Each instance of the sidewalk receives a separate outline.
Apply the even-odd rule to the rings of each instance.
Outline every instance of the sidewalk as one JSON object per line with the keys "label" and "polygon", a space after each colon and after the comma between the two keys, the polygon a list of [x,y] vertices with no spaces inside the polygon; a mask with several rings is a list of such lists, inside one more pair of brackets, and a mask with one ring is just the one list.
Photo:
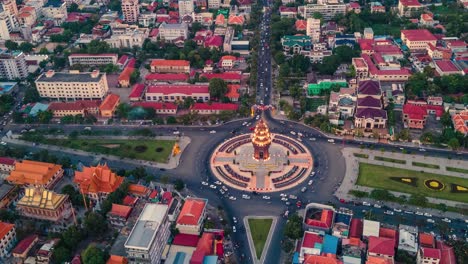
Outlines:
{"label": "sidewalk", "polygon": [[[173,169],[177,168],[180,162],[181,155],[187,146],[190,144],[191,140],[189,137],[180,137],[179,140],[179,145],[181,150],[180,154],[174,157],[171,152],[168,163],[160,163],[149,161],[139,160],[127,158],[124,158],[112,155],[100,154],[93,154],[89,152],[56,146],[52,145],[48,145],[42,144],[36,145],[32,142],[17,139],[18,135],[14,135],[12,138],[4,137],[3,136],[2,141],[12,144],[49,150],[67,153],[73,155],[84,155],[84,156],[92,154],[95,158],[95,160],[100,160],[103,158],[114,161],[122,161],[133,164],[137,166],[143,166],[141,165],[156,167],[156,168]],[[171,140],[177,140],[178,137],[168,136],[162,136],[160,137],[154,137],[154,139]],[[126,137],[120,136],[118,137],[104,137],[107,138],[111,138],[128,139],[132,137]]]}
{"label": "sidewalk", "polygon": [[[347,193],[351,190],[356,190],[361,191],[370,192],[375,188],[355,185],[358,178],[359,166],[359,162],[386,166],[411,170],[424,171],[430,173],[434,173],[457,177],[468,178],[468,175],[454,172],[446,171],[444,166],[451,166],[461,168],[468,168],[468,161],[451,160],[439,158],[419,156],[417,155],[365,150],[367,151],[364,154],[370,155],[368,159],[355,157],[352,153],[361,153],[362,150],[357,148],[344,148],[342,151],[345,159],[346,169],[345,176],[340,186],[336,191],[334,195],[339,199],[343,199],[347,201],[372,201],[372,199],[361,199]],[[427,200],[431,203],[439,204],[441,203],[455,207],[465,206],[468,205],[460,202],[427,197]],[[433,214],[442,217],[463,218],[466,216],[452,212],[442,212],[438,210],[428,208],[424,208],[423,210],[432,212]],[[398,164],[390,162],[380,161],[373,160],[375,156],[379,156],[397,159],[406,160],[407,164]],[[441,169],[432,169],[412,166],[412,161],[430,164],[438,164]],[[395,208],[404,208],[401,204],[387,202],[385,203]],[[389,191],[396,196],[404,195],[407,196],[410,194],[399,192]],[[406,207],[412,208],[414,210],[422,210],[415,206],[409,205],[403,205]]]}

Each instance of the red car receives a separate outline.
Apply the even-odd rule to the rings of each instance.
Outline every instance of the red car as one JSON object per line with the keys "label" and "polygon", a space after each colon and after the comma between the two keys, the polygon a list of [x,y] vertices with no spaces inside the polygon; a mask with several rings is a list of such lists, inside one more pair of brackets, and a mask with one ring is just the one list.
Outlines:
{"label": "red car", "polygon": [[343,199],[338,200],[341,202],[339,203],[345,203],[347,202]]}
{"label": "red car", "polygon": [[302,206],[302,202],[301,201],[297,201],[296,204],[297,208],[300,208]]}

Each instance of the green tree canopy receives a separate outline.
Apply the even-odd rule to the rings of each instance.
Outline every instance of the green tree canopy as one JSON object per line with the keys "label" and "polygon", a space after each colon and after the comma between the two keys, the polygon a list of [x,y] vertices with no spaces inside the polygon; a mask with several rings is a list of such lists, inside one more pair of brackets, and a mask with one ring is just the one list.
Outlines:
{"label": "green tree canopy", "polygon": [[294,239],[298,239],[302,237],[303,233],[302,222],[302,218],[297,215],[298,214],[292,214],[294,215],[290,215],[285,227],[284,231],[284,235],[289,238]]}
{"label": "green tree canopy", "polygon": [[222,99],[227,92],[228,90],[227,83],[223,80],[219,78],[214,78],[209,81],[209,89],[210,97],[218,99]]}
{"label": "green tree canopy", "polygon": [[81,255],[83,263],[84,264],[105,264],[106,262],[106,258],[105,254],[102,250],[91,244],[85,249]]}

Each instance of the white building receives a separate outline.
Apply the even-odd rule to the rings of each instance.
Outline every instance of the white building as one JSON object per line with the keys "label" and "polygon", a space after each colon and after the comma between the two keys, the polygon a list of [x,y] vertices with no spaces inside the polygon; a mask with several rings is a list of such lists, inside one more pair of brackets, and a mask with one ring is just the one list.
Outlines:
{"label": "white building", "polygon": [[344,4],[343,0],[318,0],[316,4],[308,4],[304,6],[303,5],[302,11],[303,9],[303,14],[302,14],[304,18],[312,18],[314,15],[314,13],[320,13],[323,17],[325,20],[329,20],[333,18],[338,14],[340,14],[345,15],[346,11],[346,4]]}
{"label": "white building", "polygon": [[194,1],[192,0],[178,0],[179,16],[181,17],[185,15],[189,15],[193,13],[194,11]]}
{"label": "white building", "polygon": [[379,237],[380,227],[380,222],[369,220],[364,219],[363,224],[363,237],[368,237],[372,236]]}
{"label": "white building", "polygon": [[0,258],[4,258],[8,256],[10,252],[11,248],[12,249],[16,242],[16,232],[15,225],[10,223],[0,222],[0,233],[3,237],[0,237],[0,246],[1,244],[0,253]]}
{"label": "white building", "polygon": [[152,13],[141,13],[138,18],[138,24],[139,24],[145,27],[150,27],[155,24],[156,19],[157,15],[158,14]]}
{"label": "white building", "polygon": [[14,51],[10,52],[6,50],[0,50],[0,78],[11,80],[16,79],[22,79],[28,77],[28,69],[27,67],[24,53],[19,51]]}
{"label": "white building", "polygon": [[211,9],[219,9],[221,4],[221,1],[219,0],[208,0],[208,8]]}
{"label": "white building", "polygon": [[312,42],[315,43],[319,42],[320,40],[321,30],[320,23],[320,19],[308,18],[307,21],[306,35],[311,37]]}
{"label": "white building", "polygon": [[122,13],[124,17],[124,21],[130,23],[135,23],[138,21],[139,9],[138,0],[123,0],[121,4],[122,12]]}
{"label": "white building", "polygon": [[41,12],[44,17],[53,20],[58,25],[65,21],[68,15],[67,11],[66,4],[65,2],[56,2],[49,1],[47,4],[42,7]]}
{"label": "white building", "polygon": [[10,38],[10,33],[18,27],[18,23],[15,16],[10,14],[9,13],[5,11],[1,11],[0,14],[0,40],[9,40]]}
{"label": "white building", "polygon": [[69,65],[72,66],[76,64],[95,66],[96,65],[117,64],[118,56],[117,54],[72,54],[68,56],[69,61]]}
{"label": "white building", "polygon": [[184,23],[176,24],[168,24],[164,23],[160,25],[159,30],[159,34],[160,38],[169,41],[171,41],[180,37],[182,37],[185,39],[189,38],[188,37],[188,25]]}
{"label": "white building", "polygon": [[417,238],[418,234],[418,228],[414,226],[400,225],[399,228],[399,237],[398,250],[403,250],[408,252],[413,255],[416,255],[418,251],[418,242]]}
{"label": "white building", "polygon": [[48,72],[41,74],[37,79],[35,83],[38,91],[41,97],[63,100],[90,99],[103,99],[109,91],[106,75],[105,73],[101,73],[97,71],[82,73],[75,71],[68,73],[57,73],[53,71],[48,71]]}
{"label": "white building", "polygon": [[159,263],[161,259],[163,251],[170,236],[170,223],[168,219],[168,205],[160,204],[147,203],[143,209],[128,238],[124,245],[127,253],[128,259],[130,264],[153,263]]}
{"label": "white building", "polygon": [[117,24],[111,24],[113,34],[110,38],[104,40],[113,48],[133,48],[133,46],[142,47],[145,40],[149,35],[149,28],[139,28],[138,26],[134,25],[121,24],[115,25]]}

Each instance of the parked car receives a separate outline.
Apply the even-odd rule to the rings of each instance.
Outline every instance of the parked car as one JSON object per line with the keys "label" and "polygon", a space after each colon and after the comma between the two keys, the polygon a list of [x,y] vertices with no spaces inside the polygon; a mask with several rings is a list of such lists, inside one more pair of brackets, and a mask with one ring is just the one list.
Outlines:
{"label": "parked car", "polygon": [[327,141],[330,143],[334,143],[335,142],[334,139],[328,139]]}
{"label": "parked car", "polygon": [[389,210],[388,210],[383,213],[389,215],[394,215],[394,212]]}
{"label": "parked car", "polygon": [[363,205],[366,206],[371,206],[371,204],[367,202],[363,202]]}
{"label": "parked car", "polygon": [[428,220],[427,218],[427,222],[431,223],[435,223],[435,221],[434,220],[429,218]]}
{"label": "parked car", "polygon": [[451,220],[447,218],[445,218],[441,219],[441,220],[447,223],[451,223]]}

